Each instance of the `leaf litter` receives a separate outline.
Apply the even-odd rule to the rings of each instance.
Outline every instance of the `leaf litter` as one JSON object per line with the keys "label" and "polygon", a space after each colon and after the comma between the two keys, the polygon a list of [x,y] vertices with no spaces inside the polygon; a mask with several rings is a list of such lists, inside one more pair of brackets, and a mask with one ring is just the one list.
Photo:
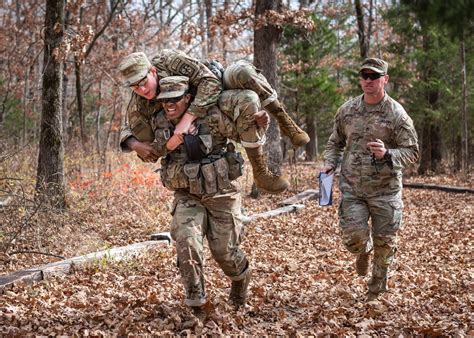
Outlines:
{"label": "leaf litter", "polygon": [[[472,313],[474,284],[473,255],[473,195],[449,193],[431,190],[404,189],[404,225],[399,234],[399,248],[390,275],[388,292],[375,301],[365,302],[366,285],[369,277],[357,277],[354,267],[354,257],[344,250],[339,237],[337,210],[339,194],[335,188],[333,207],[319,207],[316,200],[304,201],[305,207],[300,212],[255,221],[245,227],[245,238],[242,247],[250,259],[253,270],[248,306],[236,311],[227,302],[230,283],[206,250],[206,283],[211,311],[209,320],[203,323],[197,320],[184,304],[184,292],[181,285],[173,246],[155,248],[126,261],[105,260],[74,269],[69,275],[30,285],[18,285],[0,296],[0,335],[114,335],[137,334],[184,335],[214,334],[219,335],[348,335],[441,335],[468,336],[474,334]],[[62,228],[42,245],[67,256],[86,253],[91,249],[123,245],[145,240],[152,231],[167,231],[170,220],[169,205],[172,195],[163,188],[149,169],[140,164],[119,163],[117,172],[86,185],[81,181],[76,182],[74,205],[65,219],[61,219]],[[263,195],[256,201],[245,195],[243,202],[245,213],[252,214],[276,208],[278,202],[306,189],[316,189],[317,164],[300,164],[285,168],[287,175],[298,184],[297,189],[277,196]],[[30,255],[8,257],[2,273],[51,260],[49,256],[32,259]],[[250,190],[251,176],[245,175],[239,181],[245,192]],[[59,216],[44,215],[34,220],[39,227],[45,219],[58,222]],[[451,183],[444,177],[439,181],[443,184]],[[411,181],[421,181],[415,176]],[[428,182],[437,182],[433,177]],[[18,246],[27,243],[19,241]]]}

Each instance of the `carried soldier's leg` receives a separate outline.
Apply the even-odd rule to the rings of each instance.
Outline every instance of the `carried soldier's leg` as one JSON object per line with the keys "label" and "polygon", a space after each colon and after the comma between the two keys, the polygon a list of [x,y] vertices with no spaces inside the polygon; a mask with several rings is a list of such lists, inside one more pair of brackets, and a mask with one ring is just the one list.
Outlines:
{"label": "carried soldier's leg", "polygon": [[289,187],[289,183],[287,179],[281,176],[275,175],[269,171],[263,151],[263,146],[266,140],[265,133],[267,128],[258,127],[255,120],[255,114],[259,111],[260,103],[257,94],[250,90],[226,90],[222,92],[219,101],[219,106],[224,114],[233,120],[241,143],[244,147],[252,167],[253,174],[255,182],[258,188],[270,193],[281,193]]}
{"label": "carried soldier's leg", "polygon": [[374,198],[369,201],[369,206],[371,215],[374,250],[374,254],[372,276],[368,286],[369,291],[368,296],[369,301],[375,299],[380,294],[387,291],[387,285],[389,268],[393,261],[397,248],[397,234],[402,222],[402,212],[403,206],[401,198],[401,192],[394,195]]}
{"label": "carried soldier's leg", "polygon": [[350,252],[356,255],[355,269],[358,275],[363,276],[367,275],[370,261],[370,254],[372,250],[372,240],[368,225],[369,212],[368,207],[365,201],[357,198],[349,193],[344,193],[342,197],[341,205],[339,209],[340,222],[340,226],[342,234],[342,239],[345,246]]}
{"label": "carried soldier's leg", "polygon": [[240,193],[236,192],[234,194],[218,195],[203,201],[207,209],[209,220],[207,235],[210,250],[213,257],[226,275],[231,281],[231,288],[229,300],[237,307],[245,305],[247,299],[248,287],[251,279],[250,266],[245,254],[239,247],[242,240],[243,225],[241,221],[241,197]]}
{"label": "carried soldier's leg", "polygon": [[173,211],[173,218],[171,228],[171,236],[175,241],[178,265],[183,285],[186,293],[185,304],[192,308],[197,317],[203,320],[205,316],[201,310],[202,306],[206,303],[205,280],[203,272],[203,263],[204,259],[203,250],[203,243],[204,235],[207,229],[207,213],[205,207],[195,199],[184,193],[176,192]]}
{"label": "carried soldier's leg", "polygon": [[277,99],[277,95],[275,91],[270,85],[265,77],[250,63],[241,60],[227,67],[223,76],[224,88],[229,89],[250,89],[257,93],[261,102],[262,107],[275,117],[283,134],[288,137],[294,146],[301,146],[307,144],[310,139],[306,132],[301,129],[287,113],[284,108],[282,103]]}

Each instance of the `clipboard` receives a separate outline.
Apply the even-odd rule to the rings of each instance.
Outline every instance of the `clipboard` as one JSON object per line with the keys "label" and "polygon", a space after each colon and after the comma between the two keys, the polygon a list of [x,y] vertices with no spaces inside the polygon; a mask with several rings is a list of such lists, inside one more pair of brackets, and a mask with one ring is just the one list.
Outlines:
{"label": "clipboard", "polygon": [[333,183],[334,173],[330,174],[323,173],[321,172],[319,176],[319,205],[322,206],[328,206],[332,205],[332,187]]}

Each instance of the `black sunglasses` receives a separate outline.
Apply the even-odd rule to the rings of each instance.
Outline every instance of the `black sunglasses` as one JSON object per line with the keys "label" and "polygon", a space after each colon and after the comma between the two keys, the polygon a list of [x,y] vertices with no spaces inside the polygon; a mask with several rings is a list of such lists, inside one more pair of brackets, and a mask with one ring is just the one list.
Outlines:
{"label": "black sunglasses", "polygon": [[182,100],[184,96],[185,95],[180,95],[182,96],[171,98],[163,98],[159,100],[163,103],[176,103]]}
{"label": "black sunglasses", "polygon": [[373,73],[361,72],[360,75],[362,78],[362,79],[366,80],[370,78],[372,80],[376,80],[385,75],[384,73],[380,74],[381,73]]}

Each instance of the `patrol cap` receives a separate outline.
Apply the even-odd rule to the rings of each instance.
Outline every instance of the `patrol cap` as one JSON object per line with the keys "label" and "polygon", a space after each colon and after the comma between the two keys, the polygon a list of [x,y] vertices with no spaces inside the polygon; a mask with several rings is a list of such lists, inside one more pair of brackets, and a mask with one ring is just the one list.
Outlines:
{"label": "patrol cap", "polygon": [[380,74],[387,74],[388,68],[388,63],[381,59],[375,58],[368,58],[366,59],[365,59],[360,68],[359,72],[361,72],[365,69],[368,69]]}
{"label": "patrol cap", "polygon": [[151,64],[146,55],[142,52],[136,52],[130,54],[122,59],[119,65],[119,69],[123,78],[123,82],[124,86],[129,86],[138,82],[146,77],[152,65]]}
{"label": "patrol cap", "polygon": [[185,76],[169,76],[164,78],[160,79],[159,84],[159,90],[160,92],[157,99],[172,98],[178,97],[184,95],[188,91],[189,85],[189,78]]}

